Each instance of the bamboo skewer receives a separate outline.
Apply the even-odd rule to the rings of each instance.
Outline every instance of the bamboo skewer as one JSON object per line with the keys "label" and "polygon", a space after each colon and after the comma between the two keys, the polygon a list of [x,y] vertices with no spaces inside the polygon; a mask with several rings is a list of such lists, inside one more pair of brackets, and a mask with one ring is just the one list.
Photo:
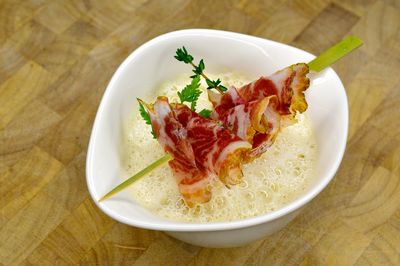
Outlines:
{"label": "bamboo skewer", "polygon": [[353,36],[348,36],[340,42],[329,48],[313,60],[308,63],[309,69],[318,72],[328,67],[357,48],[363,44],[362,40],[357,37]]}
{"label": "bamboo skewer", "polygon": [[150,173],[151,172],[161,166],[165,163],[172,159],[172,156],[169,154],[165,154],[165,155],[152,163],[145,168],[126,180],[118,185],[113,189],[102,197],[99,201],[100,202],[108,198],[124,189],[130,185],[134,182]]}

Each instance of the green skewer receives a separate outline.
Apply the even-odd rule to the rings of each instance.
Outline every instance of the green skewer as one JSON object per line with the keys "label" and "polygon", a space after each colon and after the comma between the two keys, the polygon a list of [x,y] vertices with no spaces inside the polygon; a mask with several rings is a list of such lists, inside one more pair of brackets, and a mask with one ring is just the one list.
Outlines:
{"label": "green skewer", "polygon": [[100,199],[99,202],[104,200],[119,192],[127,187],[131,184],[149,173],[165,163],[172,159],[172,156],[169,154],[165,154],[165,155],[152,163],[142,170],[126,180],[125,181],[121,183],[109,192]]}
{"label": "green skewer", "polygon": [[344,39],[335,45],[331,47],[325,51],[312,61],[308,63],[309,69],[318,72],[322,70],[331,65],[357,48],[363,44],[363,41],[357,37],[353,36],[349,36]]}
{"label": "green skewer", "polygon": [[[318,72],[324,69],[337,61],[349,53],[363,44],[362,40],[354,36],[349,36],[342,40],[342,41],[323,52],[322,54],[310,62],[308,63],[309,69]],[[120,184],[100,199],[99,202],[104,200],[119,192],[157,168],[172,159],[172,157],[170,154],[166,154],[142,170],[126,180]]]}

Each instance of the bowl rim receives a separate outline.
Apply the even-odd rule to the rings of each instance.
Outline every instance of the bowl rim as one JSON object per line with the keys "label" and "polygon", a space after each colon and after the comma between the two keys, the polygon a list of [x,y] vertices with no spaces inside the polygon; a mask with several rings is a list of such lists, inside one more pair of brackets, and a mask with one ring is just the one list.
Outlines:
{"label": "bowl rim", "polygon": [[345,126],[344,131],[344,137],[340,144],[340,149],[335,161],[330,168],[329,174],[325,175],[310,191],[284,206],[274,211],[257,216],[239,220],[207,223],[191,223],[168,221],[166,223],[152,222],[151,223],[138,220],[133,220],[121,215],[109,208],[102,202],[97,201],[97,194],[94,188],[94,179],[91,172],[93,160],[94,145],[100,118],[105,110],[106,101],[125,68],[146,48],[173,37],[190,36],[212,36],[225,37],[247,41],[254,41],[289,47],[309,54],[315,56],[301,49],[282,43],[262,38],[240,33],[219,30],[207,29],[184,29],[170,32],[160,35],[148,41],[137,48],[122,62],[113,75],[102,97],[93,125],[87,152],[86,165],[86,179],[89,192],[94,203],[107,215],[116,220],[125,224],[146,229],[177,232],[221,231],[251,227],[272,221],[298,210],[313,199],[326,187],[336,174],[344,155],[348,136],[348,121],[349,117],[347,96],[342,82],[334,70],[330,67],[325,70],[337,77],[338,81],[338,85],[344,93],[345,104],[343,104],[345,114],[343,123]]}

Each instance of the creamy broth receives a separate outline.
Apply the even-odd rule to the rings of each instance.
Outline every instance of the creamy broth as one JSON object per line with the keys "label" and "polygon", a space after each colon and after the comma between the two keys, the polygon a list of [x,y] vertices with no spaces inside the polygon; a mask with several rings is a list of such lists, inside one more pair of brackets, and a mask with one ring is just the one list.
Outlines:
{"label": "creamy broth", "polygon": [[[284,121],[275,143],[262,156],[251,163],[243,166],[244,177],[241,184],[227,189],[216,177],[212,184],[212,198],[209,202],[190,208],[186,206],[180,194],[172,172],[167,164],[161,167],[132,185],[130,189],[132,194],[136,201],[146,208],[159,216],[169,220],[193,222],[205,222],[228,221],[252,217],[270,212],[282,207],[295,199],[306,191],[314,177],[314,172],[316,160],[316,141],[314,137],[310,121],[305,114],[296,114],[297,123],[289,124]],[[127,172],[131,174],[137,172],[150,163],[164,155],[162,148],[150,133],[151,127],[145,123],[136,110],[133,116],[128,134],[126,146],[127,150]],[[163,84],[152,95],[148,95],[145,100],[153,102],[157,95],[167,96],[171,102],[179,102],[176,92],[182,89],[190,80],[184,76],[174,81]],[[232,84],[238,87],[251,81],[237,74],[228,73],[215,75],[221,78],[225,84]],[[211,105],[207,98],[206,85],[202,83],[203,92],[197,104],[197,111],[207,108],[211,109]]]}

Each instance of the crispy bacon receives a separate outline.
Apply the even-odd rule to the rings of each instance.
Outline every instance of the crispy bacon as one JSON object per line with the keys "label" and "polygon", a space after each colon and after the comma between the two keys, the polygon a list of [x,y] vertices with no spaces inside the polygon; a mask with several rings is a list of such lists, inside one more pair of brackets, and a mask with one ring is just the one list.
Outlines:
{"label": "crispy bacon", "polygon": [[217,120],[219,119],[219,116],[223,115],[226,111],[236,106],[241,104],[245,104],[246,102],[239,94],[238,90],[233,86],[231,86],[228,91],[227,91],[222,95],[211,90],[208,90],[208,97],[212,104],[213,104],[214,108],[213,112],[211,116],[212,119]]}
{"label": "crispy bacon", "polygon": [[263,112],[259,111],[257,115],[262,116],[262,124],[265,131],[255,126],[254,127],[256,131],[252,141],[252,150],[249,154],[249,158],[254,158],[259,156],[267,150],[274,142],[279,132],[280,128],[280,123],[281,115],[277,111],[278,101],[276,96],[270,96],[263,99],[270,99],[266,108]]}
{"label": "crispy bacon", "polygon": [[240,182],[243,175],[241,169],[241,164],[244,158],[251,148],[251,144],[243,140],[213,120],[202,117],[183,104],[169,104],[167,97],[158,97],[154,105],[148,107],[148,109],[154,132],[160,144],[166,152],[171,154],[174,158],[169,163],[174,175],[177,180],[179,189],[187,204],[191,206],[197,203],[201,203],[209,201],[211,197],[211,192],[209,184],[213,176],[217,176],[227,185],[233,185]]}
{"label": "crispy bacon", "polygon": [[191,145],[187,137],[187,131],[176,118],[166,97],[158,97],[153,106],[147,106],[154,131],[158,141],[166,153],[170,153],[173,157],[173,160],[169,161],[169,164],[177,181],[180,192],[189,206],[192,206],[196,203],[201,203],[209,201],[211,198],[211,192],[208,185],[210,181],[210,177],[207,170],[200,165],[196,164],[195,155]]}
{"label": "crispy bacon", "polygon": [[233,185],[239,183],[243,175],[241,169],[241,164],[252,145],[248,142],[243,140],[213,120],[202,117],[188,108],[186,105],[178,104],[174,104],[173,109],[179,122],[187,129],[187,137],[192,146],[197,163],[201,165],[211,173],[219,177],[221,181],[228,185]]}
{"label": "crispy bacon", "polygon": [[211,117],[214,119],[219,120],[229,129],[242,139],[252,143],[252,150],[246,159],[249,160],[262,154],[273,142],[279,130],[280,120],[280,115],[276,110],[279,104],[277,96],[261,97],[258,99],[248,102],[240,95],[235,87],[231,87],[225,94],[219,96],[215,93],[211,91],[208,92],[209,98],[215,107]]}
{"label": "crispy bacon", "polygon": [[215,106],[210,119],[202,117],[183,104],[169,104],[167,97],[158,97],[154,105],[148,107],[153,129],[159,142],[165,151],[174,157],[169,163],[177,180],[180,191],[188,206],[209,201],[211,197],[210,183],[212,176],[218,176],[227,186],[239,183],[242,177],[241,164],[249,161],[265,152],[268,147],[272,145],[279,131],[281,115],[292,115],[298,112],[304,112],[308,107],[303,93],[309,87],[309,80],[306,76],[309,70],[307,64],[296,64],[279,71],[268,77],[263,77],[238,89],[232,87],[222,95],[209,91],[209,99]]}
{"label": "crispy bacon", "polygon": [[277,72],[268,77],[262,77],[259,79],[242,87],[238,91],[240,96],[247,102],[257,100],[266,97],[274,95],[278,96],[279,104],[277,109],[281,115],[295,114],[297,112],[304,112],[307,108],[307,103],[305,99],[304,92],[309,86],[309,80],[306,76],[309,71],[307,64],[299,63],[288,67]]}
{"label": "crispy bacon", "polygon": [[251,157],[256,157],[265,152],[268,147],[272,145],[279,131],[280,123],[280,115],[293,115],[297,112],[303,112],[307,109],[307,105],[304,95],[304,91],[309,87],[309,80],[306,76],[309,71],[307,64],[300,63],[291,66],[279,71],[268,77],[263,77],[238,89],[231,87],[223,96],[212,91],[208,91],[209,100],[213,103],[214,109],[211,117],[221,121],[228,128],[243,139],[252,143],[252,151],[248,155]]}

